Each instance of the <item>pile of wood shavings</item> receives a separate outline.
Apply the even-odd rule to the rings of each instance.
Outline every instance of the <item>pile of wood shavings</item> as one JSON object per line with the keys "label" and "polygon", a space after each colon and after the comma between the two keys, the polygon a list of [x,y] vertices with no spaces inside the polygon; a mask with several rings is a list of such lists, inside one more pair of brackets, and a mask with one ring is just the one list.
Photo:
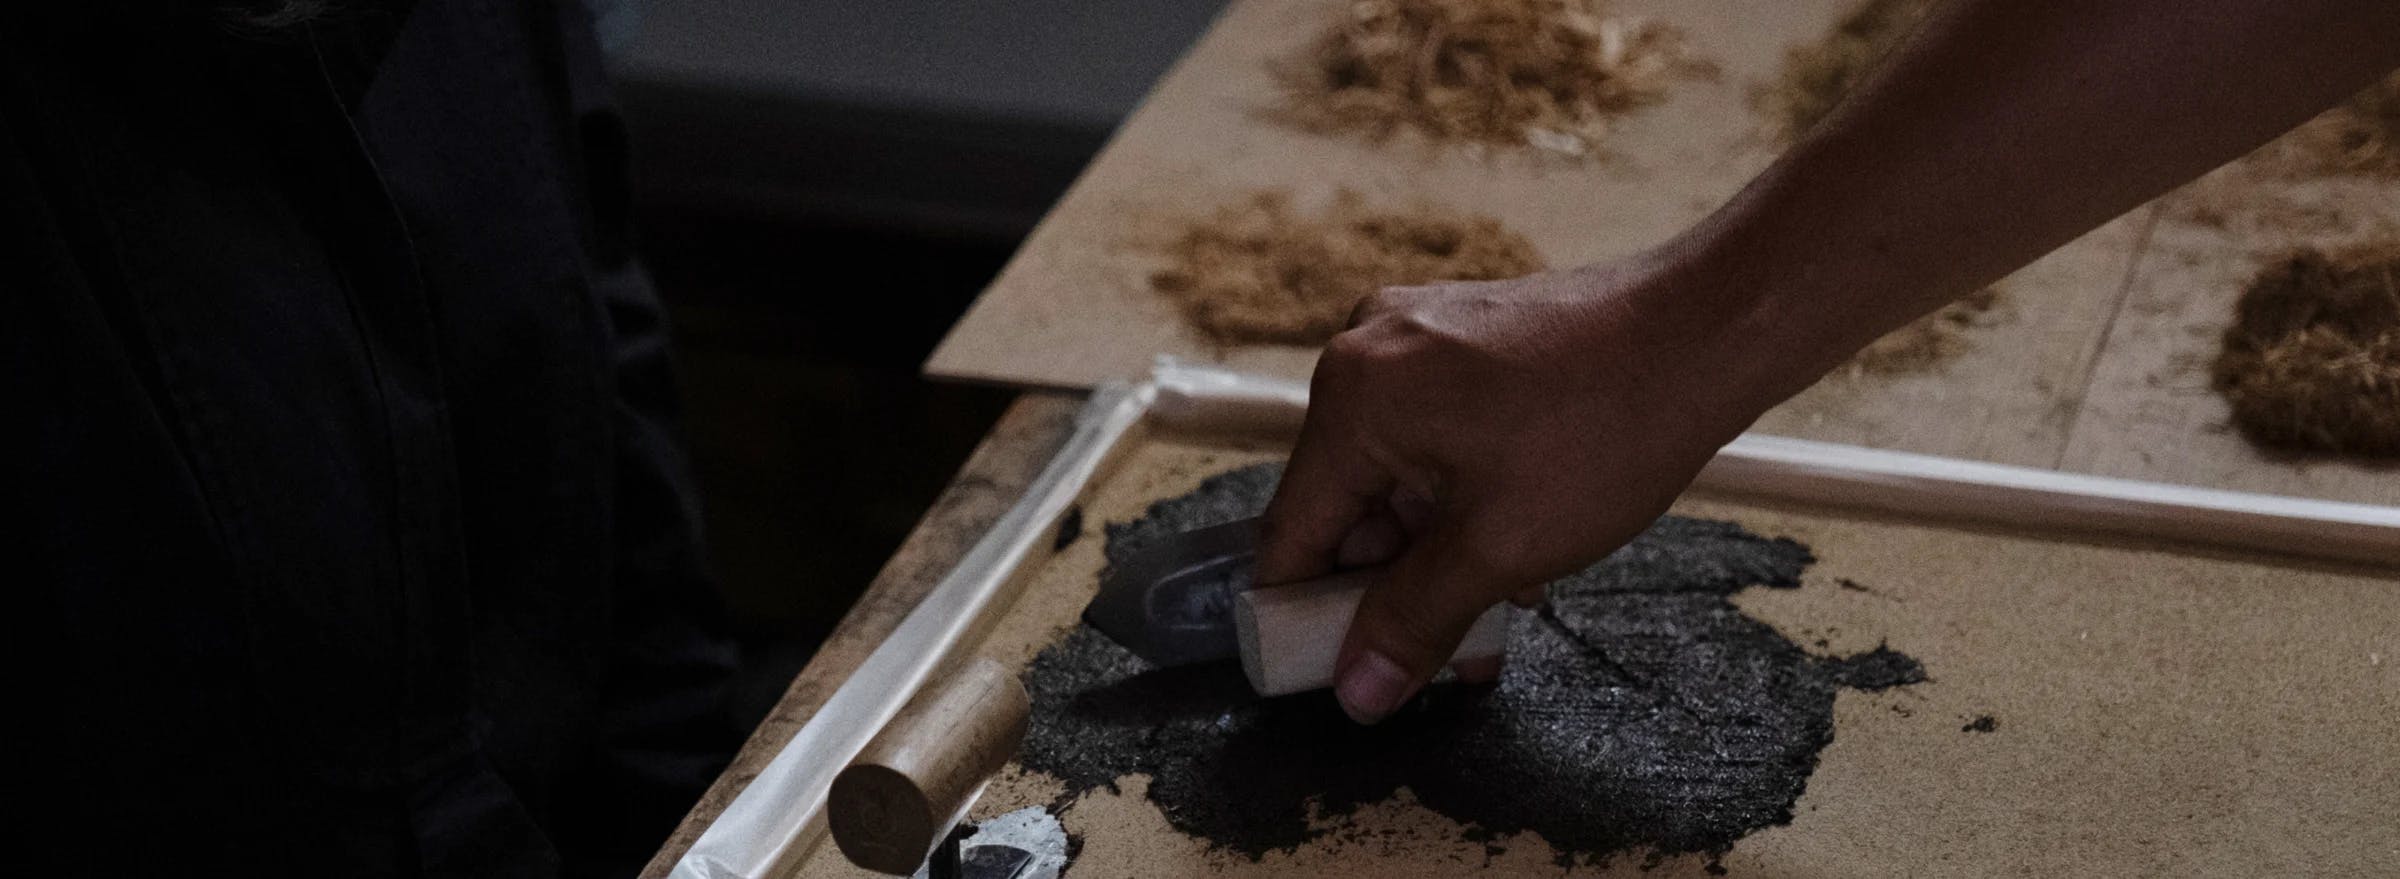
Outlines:
{"label": "pile of wood shavings", "polygon": [[[1918,25],[1937,0],[1864,0],[1849,11],[1819,43],[1790,48],[1778,80],[1753,92],[1754,105],[1769,115],[1776,139],[1788,143],[1818,123],[1886,57]],[[2400,70],[2260,149],[2251,159],[2291,176],[2356,173],[2400,178]]]}
{"label": "pile of wood shavings", "polygon": [[1313,43],[1305,56],[1278,68],[1289,98],[1281,116],[1308,130],[1383,139],[1407,128],[1435,140],[1530,146],[1572,156],[1592,155],[1607,135],[1611,118],[1661,101],[1678,75],[1708,75],[1714,68],[1690,55],[1681,32],[1663,24],[1608,17],[1604,0],[1361,0],[1350,4],[1344,20]]}
{"label": "pile of wood shavings", "polygon": [[2235,322],[2223,336],[2223,347],[2213,369],[2213,385],[2231,404],[2235,424],[2252,440],[2267,446],[2381,457],[2400,456],[2400,239],[2332,257],[2314,249],[2298,251],[2258,276],[2237,304]]}
{"label": "pile of wood shavings", "polygon": [[1769,115],[1775,137],[1787,144],[1822,120],[1842,98],[1858,85],[1916,26],[1935,0],[1866,0],[1848,12],[1820,42],[1789,49],[1778,80],[1753,92],[1754,106]]}
{"label": "pile of wood shavings", "polygon": [[1522,276],[1543,269],[1543,261],[1529,241],[1491,218],[1427,205],[1406,209],[1370,209],[1357,194],[1343,190],[1315,217],[1296,212],[1287,193],[1266,191],[1191,224],[1165,247],[1171,265],[1151,275],[1152,287],[1174,300],[1195,330],[1219,345],[1256,344],[1320,345],[1345,328],[1355,305],[1383,287],[1415,285],[1447,280],[1496,280]]}

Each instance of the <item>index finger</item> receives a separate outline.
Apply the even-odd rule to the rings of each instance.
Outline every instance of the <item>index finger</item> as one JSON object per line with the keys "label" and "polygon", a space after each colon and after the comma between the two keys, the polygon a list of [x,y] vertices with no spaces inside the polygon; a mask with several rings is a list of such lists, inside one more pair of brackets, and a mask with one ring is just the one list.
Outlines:
{"label": "index finger", "polygon": [[1395,478],[1368,455],[1358,441],[1353,425],[1344,420],[1339,400],[1321,397],[1311,406],[1278,488],[1265,513],[1257,562],[1259,583],[1270,585],[1315,577],[1334,570],[1340,546],[1353,527],[1360,523],[1389,496]]}

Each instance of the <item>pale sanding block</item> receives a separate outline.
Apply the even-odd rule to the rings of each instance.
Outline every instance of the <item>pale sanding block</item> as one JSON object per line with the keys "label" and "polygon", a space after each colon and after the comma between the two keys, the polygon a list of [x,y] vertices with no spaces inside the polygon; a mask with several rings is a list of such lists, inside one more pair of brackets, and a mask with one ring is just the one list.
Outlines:
{"label": "pale sanding block", "polygon": [[[1336,660],[1341,643],[1367,586],[1376,580],[1378,571],[1357,571],[1291,585],[1244,591],[1236,597],[1234,612],[1239,657],[1251,686],[1262,695],[1275,696],[1333,686]],[[1451,659],[1452,665],[1503,656],[1505,650],[1512,607],[1503,603],[1486,611],[1469,630]]]}
{"label": "pale sanding block", "polygon": [[[1109,571],[1083,620],[1146,661],[1160,668],[1238,658],[1253,688],[1262,695],[1275,696],[1332,686],[1337,653],[1364,591],[1383,574],[1378,568],[1350,571],[1301,583],[1254,589],[1252,573],[1258,534],[1257,519],[1245,519],[1175,535]],[[1503,604],[1490,609],[1473,626],[1450,661],[1453,665],[1503,656],[1513,607]]]}

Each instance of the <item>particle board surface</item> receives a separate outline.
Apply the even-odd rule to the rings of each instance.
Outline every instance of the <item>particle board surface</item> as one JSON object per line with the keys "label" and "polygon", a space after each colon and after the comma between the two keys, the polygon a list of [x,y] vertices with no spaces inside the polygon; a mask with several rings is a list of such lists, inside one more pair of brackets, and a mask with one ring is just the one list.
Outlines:
{"label": "particle board surface", "polygon": [[[1851,654],[1884,644],[1922,660],[1930,681],[1879,693],[1843,692],[1835,704],[1835,732],[1788,823],[1743,837],[1721,863],[1735,875],[2379,875],[2400,849],[2400,741],[2387,731],[2400,706],[2400,574],[2150,545],[2082,542],[1707,498],[1686,498],[1677,513],[1736,521],[1752,531],[1807,543],[1818,560],[1797,590],[1748,589],[1734,599],[1744,611],[1824,654]],[[1084,841],[1073,875],[1544,875],[1562,872],[1548,844],[1527,834],[1486,842],[1403,794],[1334,821],[1354,830],[1253,861],[1177,832],[1146,798],[1143,777],[1075,800],[1060,817]],[[975,652],[1019,668],[1070,624],[1097,584],[1105,522],[1127,521],[1153,500],[1187,491],[1208,475],[1280,454],[1270,446],[1164,439],[1147,442],[1084,498],[1083,536],[1043,562]],[[978,816],[1053,802],[1061,788],[1040,774],[1011,769],[985,795]],[[1639,852],[1574,869],[1573,874],[1698,875],[1707,862],[1687,855],[1653,865]],[[802,877],[862,876],[827,846],[803,865]],[[1995,717],[1993,732],[1962,730],[1973,717]]]}
{"label": "particle board surface", "polygon": [[[1139,379],[1159,353],[1303,380],[1314,366],[1315,349],[1285,346],[1218,347],[1195,336],[1147,281],[1163,265],[1155,244],[1173,235],[1179,224],[1266,187],[1289,190],[1307,208],[1348,187],[1383,205],[1426,200],[1492,215],[1528,237],[1554,267],[1621,257],[1663,240],[1706,214],[1768,163],[1774,154],[1749,97],[1753,85],[1775,75],[1787,47],[1821,36],[1851,0],[1810,0],[1769,4],[1716,0],[1622,0],[1611,7],[1622,14],[1652,17],[1683,28],[1695,50],[1721,67],[1718,78],[1676,82],[1665,103],[1620,118],[1601,161],[1572,160],[1535,151],[1436,147],[1407,134],[1383,144],[1303,133],[1263,117],[1279,94],[1270,67],[1299,51],[1341,13],[1337,0],[1235,3],[1157,88],[935,352],[926,368],[934,376],[1032,386],[1086,387],[1109,379]],[[2140,225],[2128,218],[2093,232],[2005,282],[2007,301],[1971,336],[1966,354],[1921,374],[1886,377],[1839,373],[1767,416],[1759,427],[1771,433],[2050,467],[2066,445],[2065,426],[2140,242]]]}

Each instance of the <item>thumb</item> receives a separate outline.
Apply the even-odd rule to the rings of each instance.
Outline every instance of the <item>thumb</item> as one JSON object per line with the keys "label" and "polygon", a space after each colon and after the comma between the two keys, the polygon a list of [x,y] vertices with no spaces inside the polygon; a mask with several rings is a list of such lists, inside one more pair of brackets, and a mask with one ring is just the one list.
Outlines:
{"label": "thumb", "polygon": [[1407,702],[1451,658],[1468,629],[1495,602],[1485,596],[1503,594],[1495,587],[1499,578],[1463,546],[1458,528],[1438,528],[1420,537],[1388,570],[1387,576],[1367,588],[1348,630],[1336,664],[1336,697],[1352,720],[1365,724],[1375,723]]}

